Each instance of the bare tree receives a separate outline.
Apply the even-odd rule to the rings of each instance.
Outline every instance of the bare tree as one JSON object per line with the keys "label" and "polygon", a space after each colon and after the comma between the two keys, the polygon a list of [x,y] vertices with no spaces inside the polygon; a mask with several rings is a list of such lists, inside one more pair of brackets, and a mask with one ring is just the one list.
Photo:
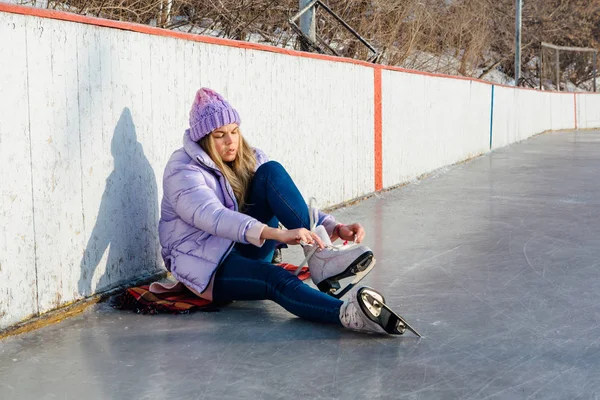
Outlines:
{"label": "bare tree", "polygon": [[[515,0],[330,0],[326,3],[364,37],[378,48],[381,54],[380,62],[409,68],[469,76],[483,77],[494,69],[499,69],[510,75],[514,68],[514,24]],[[298,11],[298,0],[50,0],[47,6],[106,18],[134,22],[240,40],[251,40],[279,46],[300,48],[295,32],[287,24],[287,19]],[[537,73],[532,63],[540,55],[540,42],[545,41],[559,45],[597,47],[600,33],[600,0],[526,0],[523,9],[522,57],[525,75]],[[342,55],[355,58],[367,59],[367,49],[337,23],[325,14],[317,12],[317,26],[319,35]],[[580,82],[589,79],[590,67],[571,67],[573,82]],[[565,57],[561,62],[562,70],[583,62]]]}

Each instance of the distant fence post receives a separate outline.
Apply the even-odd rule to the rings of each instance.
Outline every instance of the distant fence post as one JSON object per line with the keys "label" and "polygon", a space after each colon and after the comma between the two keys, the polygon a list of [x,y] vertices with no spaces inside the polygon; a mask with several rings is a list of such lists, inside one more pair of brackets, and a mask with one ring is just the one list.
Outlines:
{"label": "distant fence post", "polygon": [[[315,12],[315,6],[311,6],[309,10],[302,14],[300,18],[299,25],[302,32],[305,35],[314,42],[316,42],[316,35]],[[313,0],[299,0],[299,10],[301,10],[308,6]],[[309,47],[306,43],[302,42],[301,46],[303,51],[310,51]]]}

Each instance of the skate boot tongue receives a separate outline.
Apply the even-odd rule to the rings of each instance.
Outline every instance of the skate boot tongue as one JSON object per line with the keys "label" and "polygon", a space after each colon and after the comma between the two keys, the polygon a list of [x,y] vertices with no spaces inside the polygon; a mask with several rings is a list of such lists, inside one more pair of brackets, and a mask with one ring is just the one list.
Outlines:
{"label": "skate boot tongue", "polygon": [[333,246],[333,245],[329,236],[324,226],[322,225],[318,225],[320,226],[315,227],[313,231],[322,241],[325,245],[326,246]]}
{"label": "skate boot tongue", "polygon": [[[317,226],[318,221],[319,217],[319,211],[316,205],[316,199],[313,197],[311,197],[309,203],[309,219],[310,231],[315,233],[319,237],[326,247],[332,247],[333,245],[329,236],[324,226],[320,225]],[[301,265],[308,263],[308,261],[317,250],[318,252],[318,247],[316,243],[311,245],[305,244],[301,244],[305,255],[305,259]],[[299,267],[298,271],[301,269]]]}
{"label": "skate boot tongue", "polygon": [[[319,246],[315,243],[313,244],[301,244],[305,257],[296,272],[296,276],[304,265],[308,265],[310,269],[311,264],[309,261],[315,253],[319,251]],[[319,237],[323,242],[327,249],[332,247],[332,243],[324,227],[322,226],[316,226],[313,230]]]}

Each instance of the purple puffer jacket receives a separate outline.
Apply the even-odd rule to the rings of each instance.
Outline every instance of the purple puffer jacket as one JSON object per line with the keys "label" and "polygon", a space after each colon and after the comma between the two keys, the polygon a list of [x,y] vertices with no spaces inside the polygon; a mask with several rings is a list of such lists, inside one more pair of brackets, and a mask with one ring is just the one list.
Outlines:
{"label": "purple puffer jacket", "polygon": [[[229,253],[236,242],[248,244],[248,232],[262,229],[263,224],[255,219],[237,211],[238,206],[231,187],[214,163],[198,144],[192,140],[186,130],[183,148],[174,152],[166,166],[163,179],[163,197],[161,205],[161,218],[159,224],[159,237],[162,248],[162,255],[167,268],[177,280],[197,292],[202,293],[206,290],[216,269]],[[320,213],[319,219],[330,235],[337,222],[332,216]],[[267,155],[255,148],[256,168],[268,161]]]}

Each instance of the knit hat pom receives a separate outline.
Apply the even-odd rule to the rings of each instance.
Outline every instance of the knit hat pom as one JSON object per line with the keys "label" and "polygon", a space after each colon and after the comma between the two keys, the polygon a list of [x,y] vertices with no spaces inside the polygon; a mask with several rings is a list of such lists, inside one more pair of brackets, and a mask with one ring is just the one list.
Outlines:
{"label": "knit hat pom", "polygon": [[190,135],[192,140],[197,141],[204,137],[217,128],[233,123],[240,125],[241,121],[239,114],[222,96],[213,90],[208,88],[202,88],[197,91],[190,113]]}

